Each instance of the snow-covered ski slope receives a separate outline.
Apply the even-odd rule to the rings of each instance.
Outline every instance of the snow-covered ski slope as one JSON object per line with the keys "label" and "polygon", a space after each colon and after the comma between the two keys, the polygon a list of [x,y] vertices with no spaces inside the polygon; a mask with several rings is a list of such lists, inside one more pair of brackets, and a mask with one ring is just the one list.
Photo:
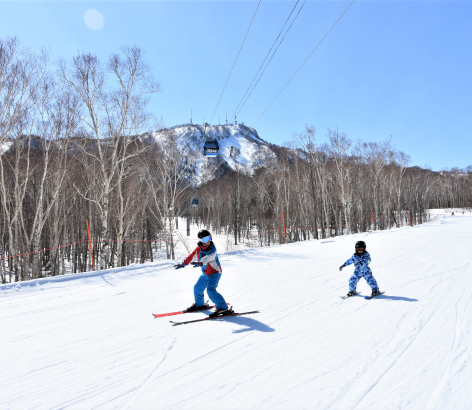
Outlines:
{"label": "snow-covered ski slope", "polygon": [[[175,271],[170,262],[158,262],[105,271],[0,287],[0,409],[11,409],[391,409],[471,409],[472,360],[472,219],[470,215],[443,218],[442,223],[263,248],[229,252],[220,255],[224,272],[219,289],[236,311],[258,310],[262,313],[172,327],[168,320],[204,317],[208,312],[156,319],[150,314],[175,311],[192,304],[192,288],[200,271],[190,267]],[[368,300],[358,296],[343,300],[352,268],[339,272],[338,268],[352,253],[355,240],[365,240],[372,257],[371,267],[384,295]],[[357,289],[365,296],[371,291],[362,279]]]}

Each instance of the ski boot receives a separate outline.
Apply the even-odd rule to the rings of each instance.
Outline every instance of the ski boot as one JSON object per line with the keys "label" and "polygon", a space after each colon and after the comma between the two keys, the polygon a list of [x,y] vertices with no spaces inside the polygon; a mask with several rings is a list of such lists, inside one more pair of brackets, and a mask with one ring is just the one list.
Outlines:
{"label": "ski boot", "polygon": [[183,313],[193,312],[210,309],[212,307],[206,303],[205,304],[201,306],[197,306],[194,302],[194,304],[182,312],[185,312]]}
{"label": "ski boot", "polygon": [[371,296],[371,298],[376,296],[382,293],[377,289],[378,290],[373,290]]}
{"label": "ski boot", "polygon": [[347,294],[347,295],[345,296],[350,297],[358,294],[356,293],[358,292],[350,290]]}
{"label": "ski boot", "polygon": [[217,309],[212,313],[208,316],[211,317],[220,317],[234,314],[234,311],[230,308],[228,309]]}

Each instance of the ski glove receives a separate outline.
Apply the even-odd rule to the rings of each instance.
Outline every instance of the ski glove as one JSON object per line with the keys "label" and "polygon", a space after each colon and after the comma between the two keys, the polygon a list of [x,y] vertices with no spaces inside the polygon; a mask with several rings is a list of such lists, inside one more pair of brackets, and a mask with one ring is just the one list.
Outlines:
{"label": "ski glove", "polygon": [[339,266],[339,271],[343,271],[341,270],[347,265],[343,264],[340,268]]}
{"label": "ski glove", "polygon": [[194,268],[203,266],[203,263],[201,262],[194,262],[190,263],[192,264]]}
{"label": "ski glove", "polygon": [[175,267],[173,268],[178,269],[183,268],[186,266],[183,264],[178,264],[173,266]]}

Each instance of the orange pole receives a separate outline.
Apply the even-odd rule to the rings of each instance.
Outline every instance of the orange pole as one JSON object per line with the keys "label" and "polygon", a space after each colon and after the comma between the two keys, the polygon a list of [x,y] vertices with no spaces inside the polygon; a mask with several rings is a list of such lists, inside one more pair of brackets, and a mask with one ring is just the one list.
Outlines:
{"label": "orange pole", "polygon": [[409,221],[410,227],[412,226],[411,219],[410,210],[408,210],[409,217]]}
{"label": "orange pole", "polygon": [[287,243],[286,238],[286,232],[284,220],[284,215],[282,212],[282,216],[283,224],[284,234],[285,244]]}
{"label": "orange pole", "polygon": [[91,258],[92,264],[92,270],[95,271],[94,262],[93,254],[92,249],[91,239],[90,235],[89,224],[88,219],[86,219],[87,226],[88,236],[89,245]]}
{"label": "orange pole", "polygon": [[372,223],[373,231],[375,231],[375,227],[373,214],[372,207],[371,209]]}

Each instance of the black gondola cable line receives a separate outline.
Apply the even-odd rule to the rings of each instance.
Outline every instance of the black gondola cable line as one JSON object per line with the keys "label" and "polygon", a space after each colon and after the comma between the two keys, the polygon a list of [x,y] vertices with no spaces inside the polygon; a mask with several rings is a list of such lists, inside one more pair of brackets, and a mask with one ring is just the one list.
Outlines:
{"label": "black gondola cable line", "polygon": [[293,13],[295,9],[299,2],[299,0],[297,0],[296,4],[295,5],[290,13],[283,26],[274,42],[268,52],[256,73],[254,77],[240,101],[232,116],[233,118],[237,113],[238,109],[241,104],[249,91],[252,85],[256,79],[265,62],[269,56],[272,50],[283,31],[286,25]]}
{"label": "black gondola cable line", "polygon": [[[352,0],[351,2],[335,22],[330,28],[319,42],[290,78],[270,103],[262,113],[256,120],[248,130],[244,136],[246,136],[249,132],[269,108],[282,92],[298,72],[302,67],[308,60],[314,52],[328,35],[335,26],[351,6],[355,0]],[[206,130],[206,124],[205,129],[204,134]],[[259,3],[260,5],[260,0]],[[252,25],[252,20],[251,23]],[[234,69],[234,64],[233,67]],[[221,95],[220,98],[221,100]]]}
{"label": "black gondola cable line", "polygon": [[264,114],[278,97],[294,77],[302,67],[308,60],[314,52],[328,35],[335,26],[351,6],[354,2],[356,0],[352,0],[351,2],[339,17],[336,21],[327,32],[308,56],[298,68],[295,72],[282,88],[262,113],[252,125],[251,128],[255,125]]}
{"label": "black gondola cable line", "polygon": [[326,33],[316,46],[291,77],[282,88],[262,113],[250,127],[248,127],[248,131],[244,134],[244,138],[254,126],[269,108],[282,92],[306,62],[323,41],[343,16],[351,6],[355,0],[352,0],[351,2],[335,22]]}
{"label": "black gondola cable line", "polygon": [[275,55],[278,49],[284,40],[288,32],[297,18],[306,2],[306,0],[305,1],[299,10],[297,14],[287,30],[285,34],[278,45],[264,69],[257,80],[257,81],[244,102],[235,115],[239,115],[242,109],[246,103],[252,93],[256,87],[259,81],[270,63],[272,59]]}
{"label": "black gondola cable line", "polygon": [[[262,39],[258,43],[257,52],[254,52],[250,61],[250,63],[246,64],[246,69],[241,77],[243,79],[246,79],[252,69],[253,62],[257,60],[256,59],[261,53],[265,43],[265,41],[269,36],[270,34],[268,30],[266,30]],[[235,100],[239,100],[239,97],[237,97],[240,93],[239,94],[240,89],[235,90],[232,94],[231,102],[227,105],[234,106]],[[273,17],[276,13],[275,8],[273,8],[270,16]],[[274,19],[270,19],[271,23],[269,24],[271,27],[274,26]],[[245,80],[242,80],[237,83],[245,83]],[[283,4],[280,1],[276,4]]]}
{"label": "black gondola cable line", "polygon": [[247,36],[256,14],[260,4],[262,0],[259,0],[258,4],[254,13],[251,21],[247,30],[244,38],[242,42],[239,50],[228,77],[222,92],[219,98],[218,102],[216,106],[213,114],[211,118],[210,123],[211,125],[214,116],[218,107],[229,80],[230,77],[233,71],[235,65]]}

